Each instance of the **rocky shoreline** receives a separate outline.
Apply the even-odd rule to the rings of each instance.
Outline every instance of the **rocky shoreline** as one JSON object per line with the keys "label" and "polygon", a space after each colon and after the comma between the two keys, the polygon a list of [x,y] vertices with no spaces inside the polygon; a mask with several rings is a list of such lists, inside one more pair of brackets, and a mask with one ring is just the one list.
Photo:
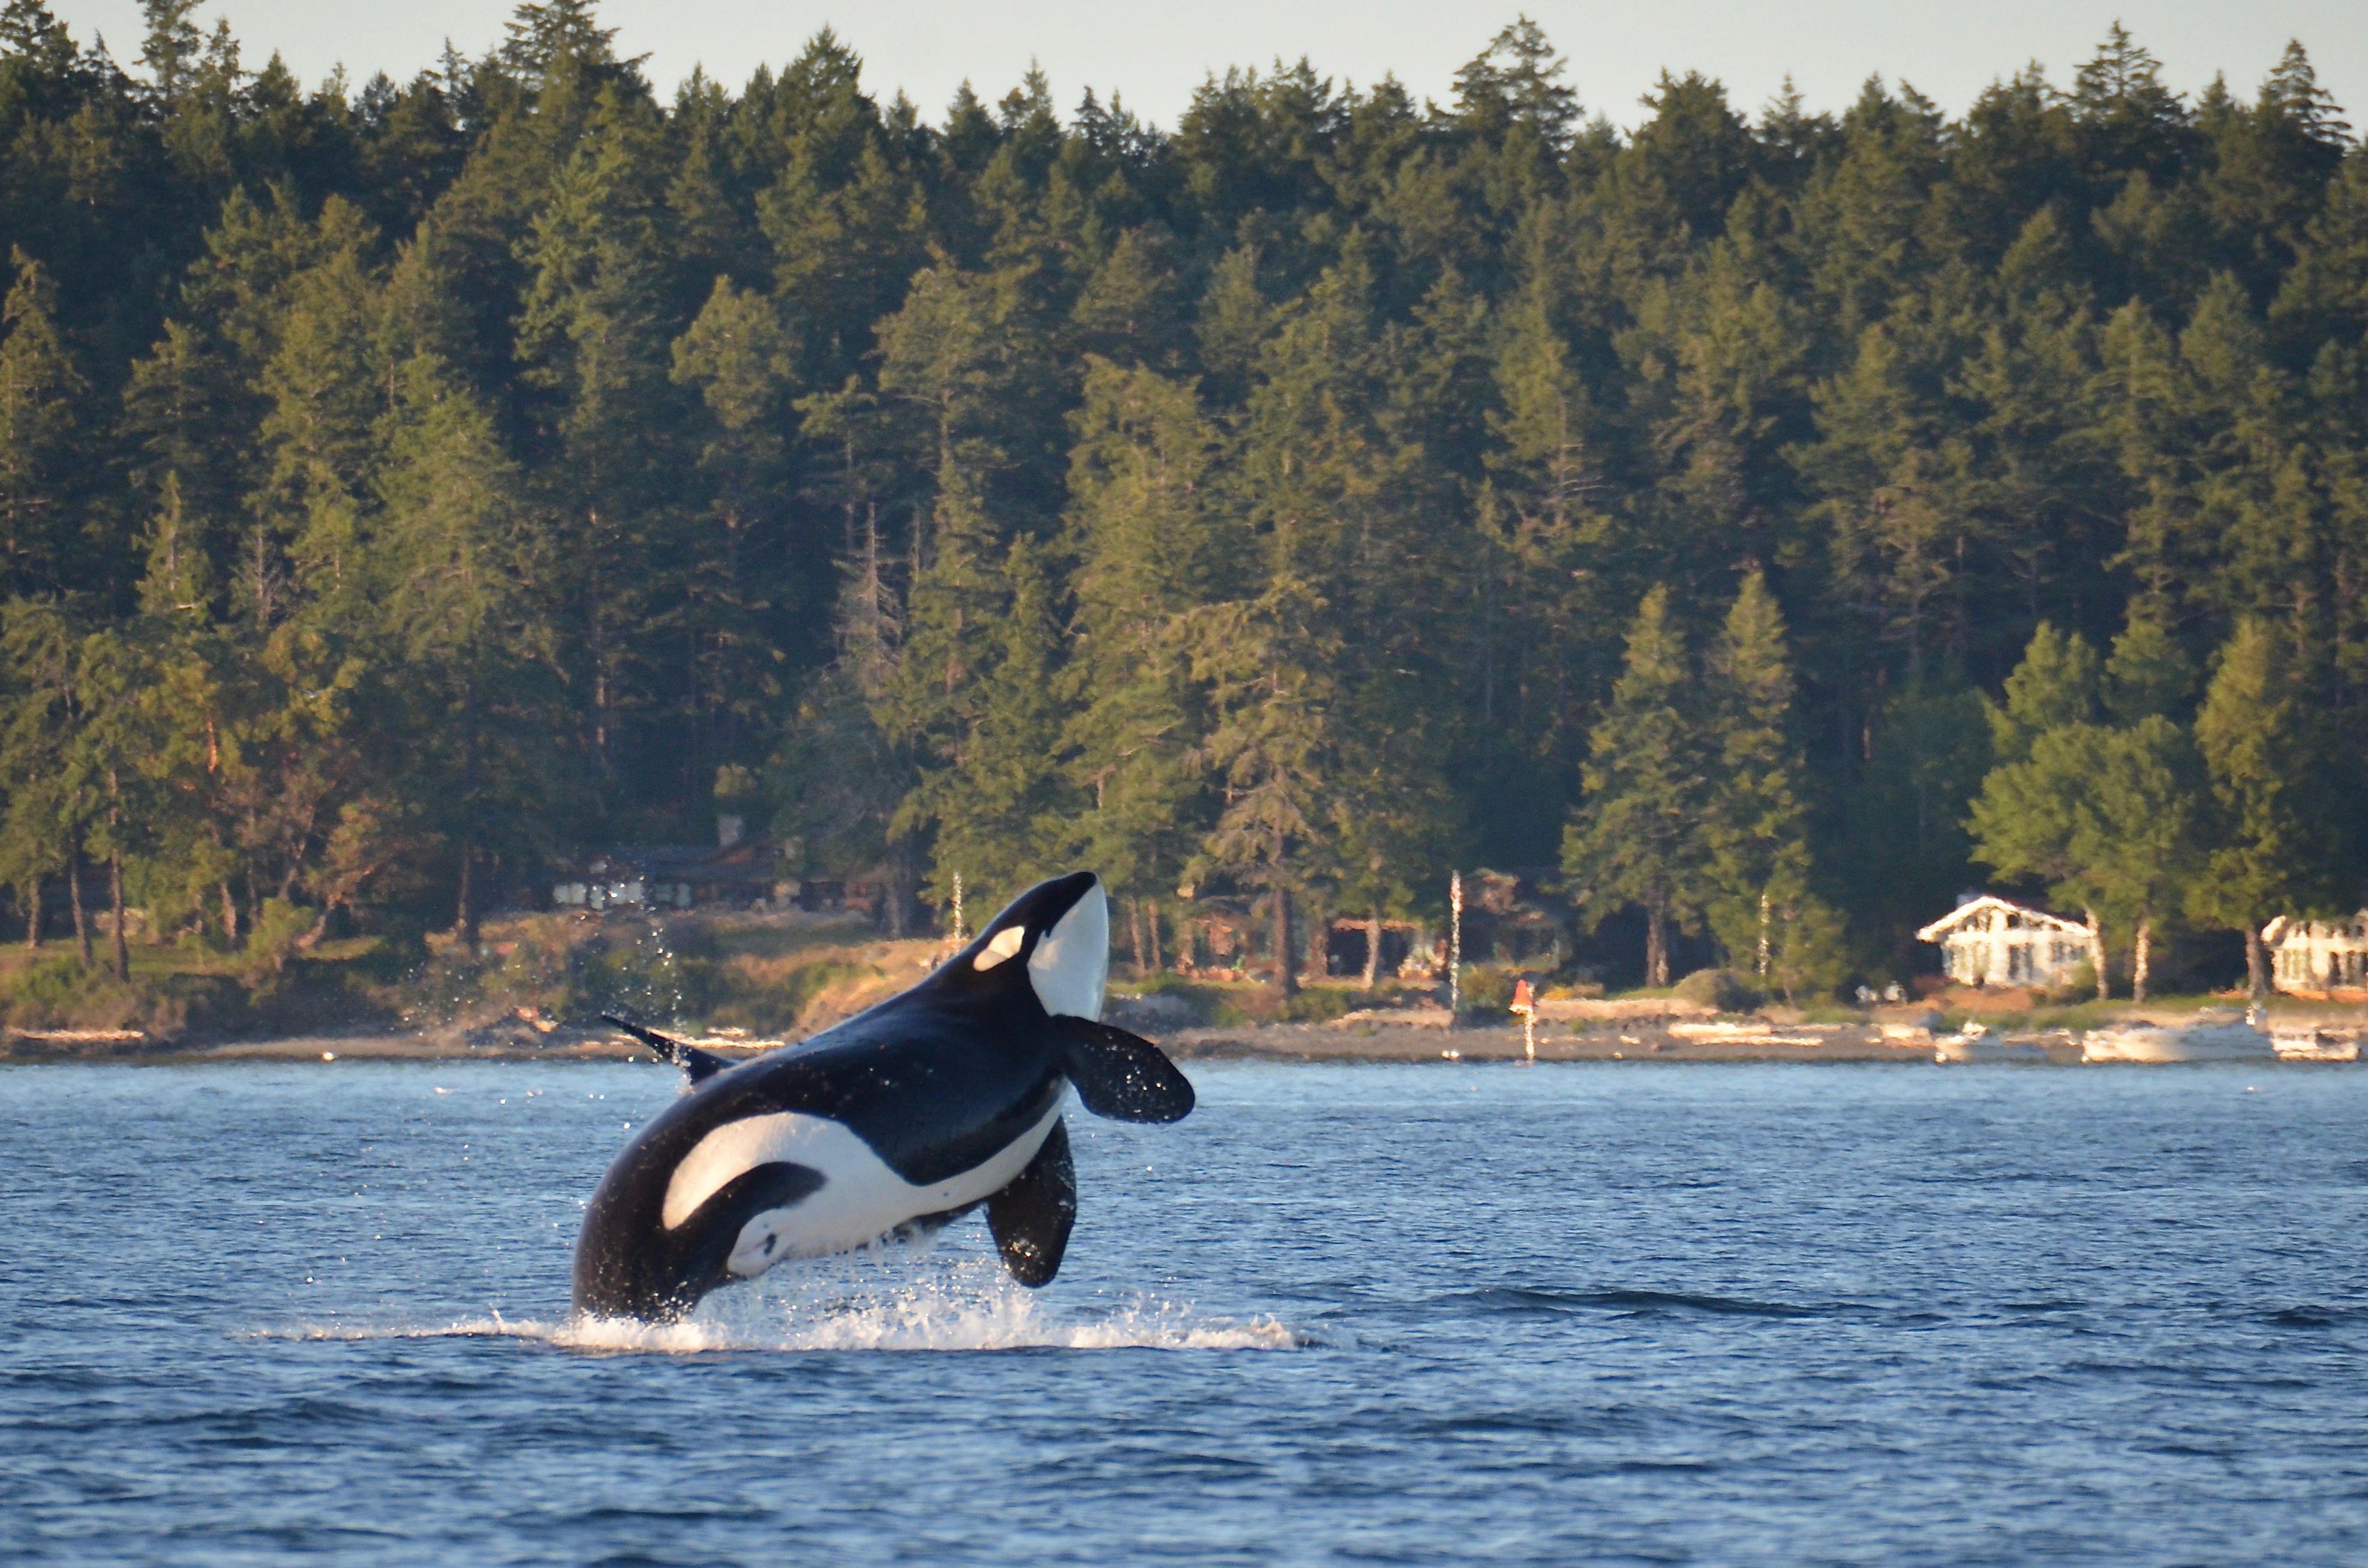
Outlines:
{"label": "rocky shoreline", "polygon": [[[56,1039],[17,1034],[0,1043],[0,1063],[103,1062],[178,1064],[245,1062],[461,1061],[620,1061],[650,1058],[647,1048],[614,1031],[561,1028],[545,1031],[503,1028],[405,1033],[324,1033],[263,1040],[162,1042],[131,1039]],[[1707,1024],[1691,1020],[1638,1021],[1576,1033],[1561,1028],[1541,1028],[1534,1044],[1538,1062],[1646,1061],[1932,1062],[1932,1040],[1887,1032],[1880,1026]],[[1398,1062],[1513,1062],[1528,1060],[1521,1028],[1356,1021],[1349,1025],[1262,1024],[1153,1031],[1176,1059]],[[754,1055],[782,1044],[780,1040],[706,1037],[698,1043],[725,1056]]]}
{"label": "rocky shoreline", "polygon": [[[1991,1052],[1966,1052],[1964,1035],[1937,1033],[1926,1020],[1874,1019],[1847,1023],[1795,1023],[1759,1018],[1637,1015],[1541,1023],[1534,1036],[1537,1062],[1745,1062],[1933,1063],[1941,1060],[2079,1063],[2084,1033],[2065,1029],[2001,1032],[1982,1037]],[[219,1062],[401,1061],[575,1062],[650,1060],[648,1048],[618,1032],[536,1022],[415,1032],[321,1032],[267,1039],[152,1040],[128,1031],[9,1031],[0,1041],[0,1064],[101,1062],[191,1065]],[[1505,1062],[1533,1059],[1520,1027],[1451,1020],[1443,1011],[1354,1016],[1331,1022],[1166,1027],[1128,1019],[1180,1061],[1248,1060],[1310,1062]],[[731,1032],[691,1038],[702,1048],[734,1058],[776,1049],[786,1041]],[[2317,1025],[2317,1038],[2337,1049],[2362,1037],[2360,1020]],[[2288,1044],[2294,1025],[2280,1023],[2280,1046]]]}

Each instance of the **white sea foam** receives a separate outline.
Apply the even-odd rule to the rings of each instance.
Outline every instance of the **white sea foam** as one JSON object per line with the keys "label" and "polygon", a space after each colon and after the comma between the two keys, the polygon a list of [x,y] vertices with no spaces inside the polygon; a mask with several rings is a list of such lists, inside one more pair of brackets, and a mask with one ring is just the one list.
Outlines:
{"label": "white sea foam", "polygon": [[810,1270],[778,1269],[756,1287],[734,1287],[710,1296],[694,1316],[681,1323],[656,1325],[624,1320],[516,1319],[496,1314],[438,1324],[308,1324],[261,1331],[260,1337],[324,1340],[461,1337],[512,1337],[595,1354],[741,1351],[951,1351],[1042,1348],[1076,1349],[1266,1350],[1304,1347],[1314,1341],[1269,1315],[1236,1320],[1201,1312],[1190,1305],[1142,1296],[1058,1306],[1008,1280],[998,1267],[985,1260],[967,1261],[912,1278],[891,1279],[879,1268],[836,1258]]}

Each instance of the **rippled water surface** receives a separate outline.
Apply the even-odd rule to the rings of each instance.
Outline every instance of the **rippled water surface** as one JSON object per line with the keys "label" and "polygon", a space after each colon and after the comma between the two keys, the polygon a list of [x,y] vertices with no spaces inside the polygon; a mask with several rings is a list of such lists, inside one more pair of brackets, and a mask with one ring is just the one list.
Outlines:
{"label": "rippled water surface", "polygon": [[1062,1278],[1034,1295],[1004,1282],[975,1218],[928,1247],[783,1269],[662,1334],[575,1333],[563,1324],[578,1206],[627,1132],[675,1092],[658,1066],[337,1065],[0,1069],[0,1551],[17,1561],[757,1562],[2362,1562],[2368,1546],[2368,1071],[2313,1068],[2067,1070],[1759,1066],[1342,1067],[1196,1064],[1202,1108],[1176,1128],[1123,1127],[1070,1112],[1083,1209]]}

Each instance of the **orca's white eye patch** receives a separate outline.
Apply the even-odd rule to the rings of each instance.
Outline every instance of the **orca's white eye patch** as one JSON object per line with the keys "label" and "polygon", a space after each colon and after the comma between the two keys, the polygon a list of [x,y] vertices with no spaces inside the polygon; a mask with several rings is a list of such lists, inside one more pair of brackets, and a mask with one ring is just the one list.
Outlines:
{"label": "orca's white eye patch", "polygon": [[997,932],[987,943],[973,960],[974,969],[982,972],[991,970],[1018,953],[1025,940],[1025,926],[1013,926]]}

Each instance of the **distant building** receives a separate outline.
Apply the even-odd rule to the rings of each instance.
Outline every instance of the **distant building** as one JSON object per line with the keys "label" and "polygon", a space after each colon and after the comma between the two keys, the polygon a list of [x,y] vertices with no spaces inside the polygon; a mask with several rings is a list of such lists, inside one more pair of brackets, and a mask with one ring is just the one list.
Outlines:
{"label": "distant building", "polygon": [[1975,985],[2049,985],[2067,977],[2078,966],[2095,962],[2095,936],[2083,924],[1990,894],[1965,898],[1952,913],[1918,931],[1918,939],[1941,947],[1946,975],[1954,983]]}
{"label": "distant building", "polygon": [[2308,921],[2281,916],[2263,927],[2260,938],[2271,954],[2273,983],[2281,992],[2309,992],[2368,986],[2368,908],[2344,921]]}
{"label": "distant building", "polygon": [[769,837],[741,835],[734,818],[722,835],[727,841],[717,846],[624,846],[589,850],[552,865],[552,901],[557,906],[592,909],[641,908],[686,910],[697,907],[746,907],[770,903],[780,891],[776,881],[776,851]]}

